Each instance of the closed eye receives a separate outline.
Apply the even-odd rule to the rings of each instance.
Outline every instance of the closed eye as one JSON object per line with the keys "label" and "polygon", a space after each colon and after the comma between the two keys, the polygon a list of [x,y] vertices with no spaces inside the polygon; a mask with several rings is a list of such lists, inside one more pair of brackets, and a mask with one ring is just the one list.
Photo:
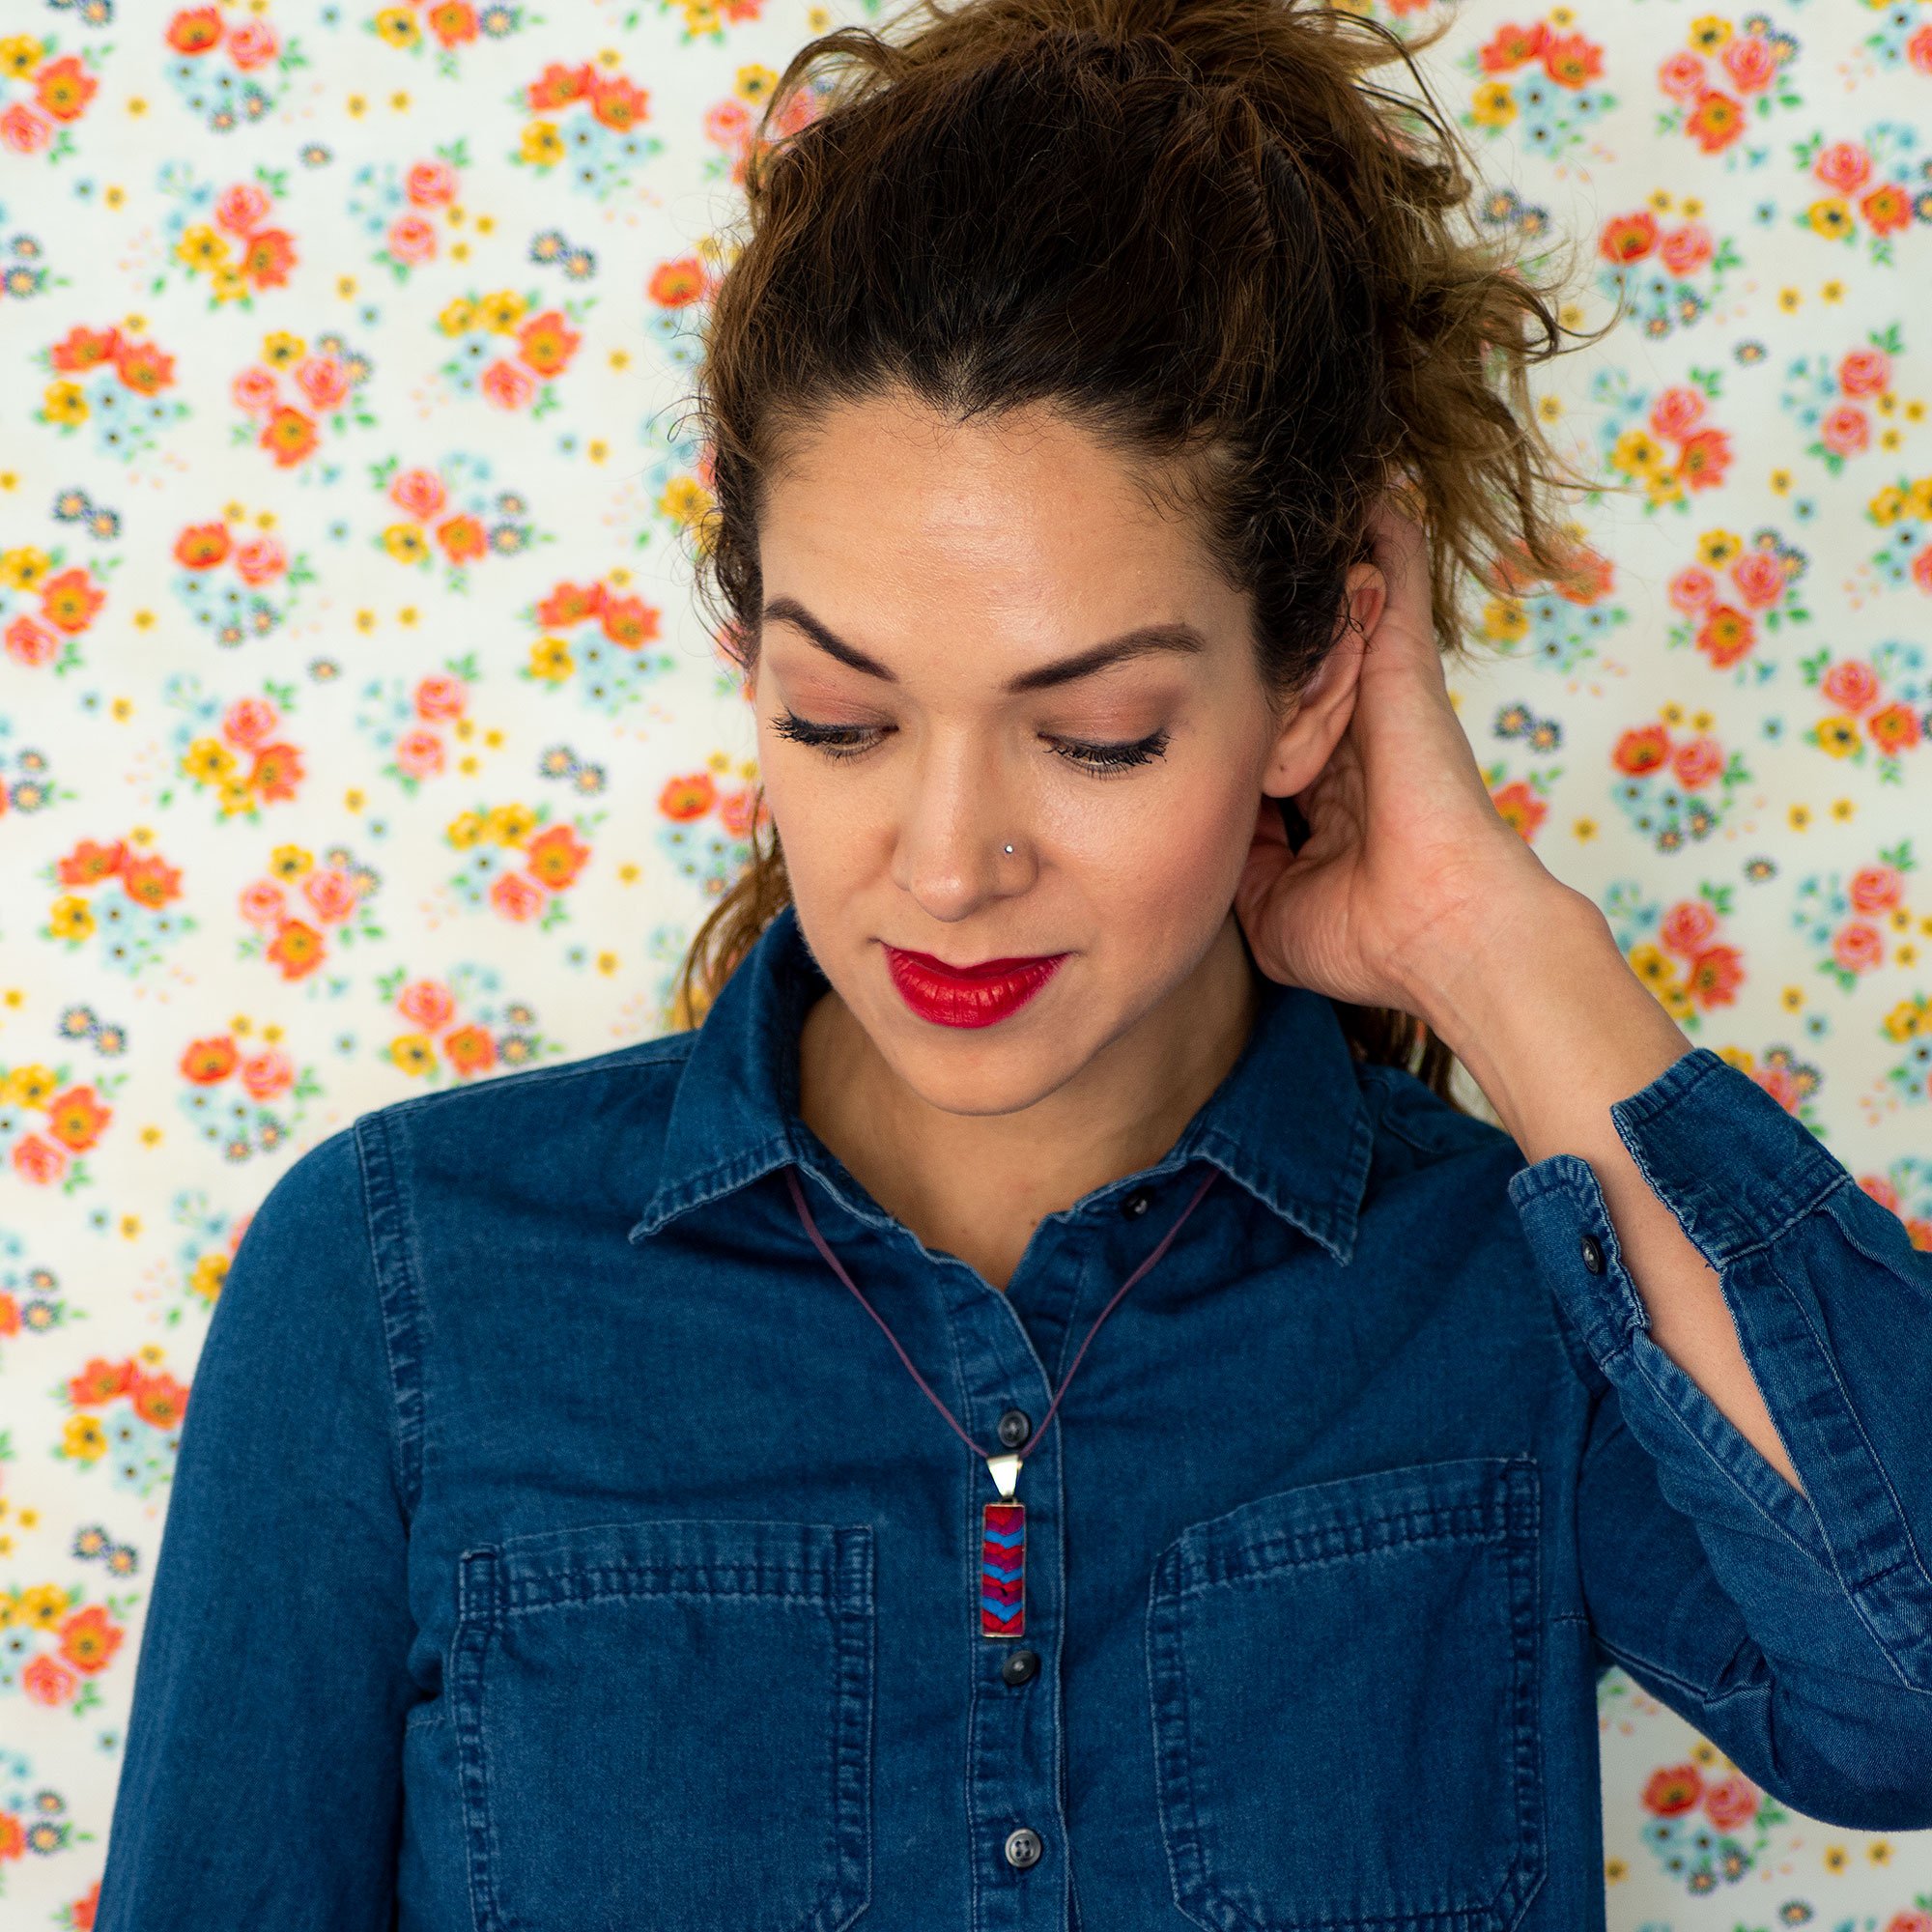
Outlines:
{"label": "closed eye", "polygon": [[[1163,756],[1171,738],[1164,727],[1133,741],[1080,741],[1040,733],[1043,742],[1059,756],[1093,775],[1105,778]],[[827,756],[838,760],[859,756],[875,747],[892,727],[826,724],[808,720],[786,708],[770,720],[773,730],[781,736],[821,751]]]}

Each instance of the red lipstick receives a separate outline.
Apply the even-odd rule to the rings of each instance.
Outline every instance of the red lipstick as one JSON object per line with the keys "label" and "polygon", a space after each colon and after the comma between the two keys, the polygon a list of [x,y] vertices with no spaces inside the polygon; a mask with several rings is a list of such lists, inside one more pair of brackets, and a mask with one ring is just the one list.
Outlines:
{"label": "red lipstick", "polygon": [[1065,954],[997,958],[956,967],[928,954],[887,946],[885,950],[892,978],[905,1004],[918,1017],[957,1028],[992,1025],[1027,1004],[1051,980]]}

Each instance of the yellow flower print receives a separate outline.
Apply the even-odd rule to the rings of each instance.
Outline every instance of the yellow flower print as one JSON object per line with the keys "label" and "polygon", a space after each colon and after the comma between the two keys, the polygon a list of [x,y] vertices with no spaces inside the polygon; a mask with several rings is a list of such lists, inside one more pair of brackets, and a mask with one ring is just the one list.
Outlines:
{"label": "yellow flower print", "polygon": [[1717,15],[1704,15],[1692,21],[1689,31],[1689,42],[1693,50],[1704,53],[1713,52],[1724,45],[1732,37],[1733,30],[1730,21]]}
{"label": "yellow flower print", "polygon": [[1634,429],[1621,436],[1611,450],[1609,459],[1613,468],[1628,475],[1644,476],[1662,471],[1668,460],[1662,445],[1644,430]]}
{"label": "yellow flower print", "polygon": [[1868,502],[1867,513],[1878,525],[1885,526],[1894,523],[1904,510],[1909,499],[1904,492],[1889,484],[1877,493]]}
{"label": "yellow flower print", "polygon": [[493,808],[487,815],[486,832],[498,844],[507,847],[520,846],[528,838],[536,823],[535,813],[521,803]]}
{"label": "yellow flower print", "polygon": [[441,311],[439,317],[439,327],[446,335],[461,335],[477,325],[477,305],[471,298],[459,297],[451,300]]}
{"label": "yellow flower print", "polygon": [[1657,473],[1646,479],[1646,495],[1652,503],[1664,504],[1681,500],[1686,493],[1682,476],[1672,471]]}
{"label": "yellow flower print", "polygon": [[245,777],[232,777],[217,789],[216,796],[217,805],[223,815],[234,815],[252,810],[255,807],[256,800]]}
{"label": "yellow flower print", "polygon": [[1725,1046],[1718,1049],[1720,1058],[1729,1065],[1747,1074],[1751,1073],[1755,1066],[1755,1057],[1747,1050],[1733,1046]]}
{"label": "yellow flower print", "polygon": [[390,44],[399,47],[412,47],[419,38],[419,27],[412,13],[406,7],[397,6],[382,10],[375,17],[374,26],[379,35]]}
{"label": "yellow flower print", "polygon": [[530,673],[537,678],[557,684],[567,678],[575,668],[575,662],[564,639],[551,636],[540,639],[531,646],[529,664]]}
{"label": "yellow flower print", "polygon": [[270,368],[289,368],[299,362],[306,354],[306,344],[303,338],[286,331],[276,331],[265,336],[262,358]]}
{"label": "yellow flower print", "polygon": [[755,105],[763,103],[774,92],[781,75],[776,71],[762,64],[752,64],[738,70],[734,81],[734,91],[739,99]]}
{"label": "yellow flower print", "polygon": [[1841,238],[1852,230],[1852,219],[1848,204],[1840,197],[1826,197],[1813,202],[1806,211],[1806,219],[1815,232],[1826,239],[1833,240]]}
{"label": "yellow flower print", "polygon": [[76,424],[85,420],[89,413],[89,408],[80,385],[62,380],[48,385],[43,398],[43,412],[46,421],[57,426]]}
{"label": "yellow flower print", "polygon": [[182,760],[182,769],[185,775],[201,783],[216,783],[236,767],[234,753],[217,739],[200,738],[191,744]]}
{"label": "yellow flower print", "polygon": [[461,849],[475,846],[485,835],[485,822],[481,814],[473,810],[468,810],[453,819],[445,829],[445,836],[453,847]]}
{"label": "yellow flower print", "polygon": [[1731,531],[1720,529],[1714,529],[1704,533],[1698,544],[1699,560],[1710,568],[1723,568],[1743,551],[1743,539]]}
{"label": "yellow flower print", "polygon": [[1681,1022],[1694,1013],[1695,1004],[1687,988],[1680,982],[1674,980],[1664,986],[1656,990],[1658,999],[1672,1018]]}
{"label": "yellow flower print", "polygon": [[681,526],[688,526],[696,522],[710,510],[714,500],[710,492],[694,477],[686,475],[672,478],[659,498],[658,509]]}
{"label": "yellow flower print", "polygon": [[564,145],[560,132],[554,123],[538,120],[525,127],[522,138],[521,155],[524,160],[537,166],[552,166],[564,156]]}
{"label": "yellow flower print", "polygon": [[390,555],[400,562],[411,563],[418,562],[428,554],[428,545],[420,528],[414,525],[399,523],[388,526],[384,531],[383,539],[384,547]]}
{"label": "yellow flower print", "polygon": [[40,63],[44,50],[42,42],[31,36],[18,35],[0,40],[0,74],[21,81],[30,77]]}
{"label": "yellow flower print", "polygon": [[228,259],[231,252],[229,242],[217,230],[207,224],[198,224],[185,230],[174,252],[177,258],[192,270],[209,270]]}
{"label": "yellow flower print", "polygon": [[1511,88],[1504,81],[1489,81],[1478,87],[1471,97],[1471,116],[1479,127],[1499,128],[1507,125],[1516,118],[1518,110]]}
{"label": "yellow flower print", "polygon": [[296,844],[285,844],[275,847],[270,853],[268,870],[275,877],[290,880],[303,876],[313,867],[313,856],[307,849]]}
{"label": "yellow flower print", "polygon": [[1914,479],[1907,494],[1907,502],[1912,515],[1922,520],[1932,520],[1932,475]]}
{"label": "yellow flower print", "polygon": [[43,1105],[54,1093],[56,1083],[51,1069],[40,1063],[29,1063],[14,1069],[5,1083],[4,1092],[9,1101],[30,1109]]}
{"label": "yellow flower print", "polygon": [[45,1630],[57,1629],[68,1612],[69,1603],[67,1592],[56,1584],[47,1583],[30,1586],[20,1591],[17,1600],[17,1619],[23,1624]]}
{"label": "yellow flower print", "polygon": [[211,1252],[200,1257],[190,1273],[189,1284],[191,1292],[205,1302],[211,1304],[217,1299],[226,1279],[230,1258],[218,1252]]}
{"label": "yellow flower print", "polygon": [[217,302],[242,299],[251,293],[250,285],[240,265],[233,262],[224,262],[213,270],[211,276],[211,292]]}
{"label": "yellow flower print", "polygon": [[437,1063],[435,1043],[427,1035],[416,1034],[396,1037],[388,1047],[389,1057],[398,1069],[408,1074],[420,1075],[430,1071]]}
{"label": "yellow flower print", "polygon": [[480,319],[483,327],[497,332],[511,332],[526,312],[526,305],[523,298],[510,290],[501,290],[484,297],[480,304]]}
{"label": "yellow flower print", "polygon": [[1485,603],[1483,620],[1483,635],[1492,640],[1514,642],[1524,637],[1528,627],[1526,612],[1521,600],[1514,598],[1490,598]]}
{"label": "yellow flower print", "polygon": [[0,554],[0,582],[13,589],[24,591],[33,590],[51,568],[51,560],[46,553],[34,547],[21,547]]}
{"label": "yellow flower print", "polygon": [[1925,1025],[1932,1002],[1907,1000],[1898,1005],[1889,1012],[1883,1023],[1884,1032],[1893,1040],[1904,1041],[1918,1037]]}
{"label": "yellow flower print", "polygon": [[1858,750],[1861,740],[1857,720],[1840,714],[1821,721],[1817,732],[1820,748],[1834,756],[1847,756]]}
{"label": "yellow flower print", "polygon": [[68,895],[56,901],[50,910],[49,926],[53,938],[70,941],[84,940],[95,931],[95,923],[88,901],[76,895]]}
{"label": "yellow flower print", "polygon": [[1668,984],[1672,974],[1671,962],[1666,954],[1656,945],[1645,943],[1633,948],[1628,956],[1632,968],[1635,975],[1655,991]]}

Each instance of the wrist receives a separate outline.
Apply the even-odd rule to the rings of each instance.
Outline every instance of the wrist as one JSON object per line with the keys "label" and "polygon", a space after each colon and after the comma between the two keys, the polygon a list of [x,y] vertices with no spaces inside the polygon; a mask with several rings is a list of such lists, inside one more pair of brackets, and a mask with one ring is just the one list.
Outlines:
{"label": "wrist", "polygon": [[1605,949],[1622,960],[1607,922],[1593,898],[1556,878],[1525,852],[1530,864],[1520,878],[1505,881],[1469,900],[1461,913],[1435,925],[1428,946],[1404,974],[1405,1007],[1460,1054],[1461,1041],[1485,1023],[1487,1009],[1519,997],[1528,982],[1542,980],[1555,960]]}

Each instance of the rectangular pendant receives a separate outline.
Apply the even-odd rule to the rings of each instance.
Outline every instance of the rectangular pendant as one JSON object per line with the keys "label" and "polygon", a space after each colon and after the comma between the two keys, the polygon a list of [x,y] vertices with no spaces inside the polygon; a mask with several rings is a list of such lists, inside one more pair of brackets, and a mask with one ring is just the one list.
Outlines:
{"label": "rectangular pendant", "polygon": [[980,1595],[980,1633],[990,1638],[1017,1638],[1024,1632],[1025,1506],[1013,1501],[996,1501],[982,1505],[982,1554]]}

